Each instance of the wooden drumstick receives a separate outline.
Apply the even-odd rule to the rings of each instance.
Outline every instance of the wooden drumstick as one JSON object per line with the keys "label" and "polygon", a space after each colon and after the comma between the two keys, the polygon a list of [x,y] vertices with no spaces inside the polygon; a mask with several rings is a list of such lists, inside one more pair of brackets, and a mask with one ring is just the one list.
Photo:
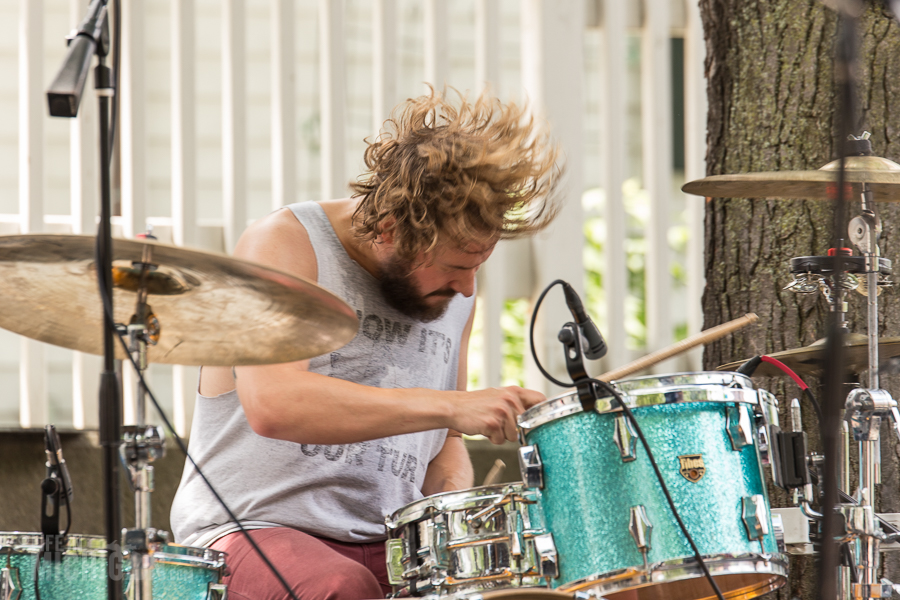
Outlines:
{"label": "wooden drumstick", "polygon": [[505,462],[500,459],[496,459],[493,465],[487,474],[482,484],[483,486],[494,485],[500,478],[506,466]]}
{"label": "wooden drumstick", "polygon": [[698,333],[668,347],[647,355],[619,368],[603,374],[598,379],[607,382],[618,380],[700,345],[705,345],[758,321],[758,316],[752,312],[741,317]]}

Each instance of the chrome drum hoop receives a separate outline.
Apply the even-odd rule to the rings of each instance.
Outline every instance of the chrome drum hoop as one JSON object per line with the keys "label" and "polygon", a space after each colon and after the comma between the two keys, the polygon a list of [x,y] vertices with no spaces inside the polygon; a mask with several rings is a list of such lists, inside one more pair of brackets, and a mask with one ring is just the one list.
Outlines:
{"label": "chrome drum hoop", "polygon": [[[0,532],[0,555],[12,553],[14,555],[34,555],[39,554],[43,545],[43,538],[41,534],[30,532]],[[77,534],[68,534],[64,551],[65,555],[98,558],[104,558],[107,554],[107,545],[105,537]]]}
{"label": "chrome drum hoop", "polygon": [[409,595],[412,591],[425,598],[464,598],[485,591],[518,587],[546,587],[534,545],[534,536],[545,535],[541,518],[531,514],[530,510],[536,510],[536,491],[527,489],[520,483],[478,487],[426,497],[402,508],[386,518],[389,572],[394,589],[393,597]]}
{"label": "chrome drum hoop", "polygon": [[[747,404],[756,407],[760,405],[760,393],[748,377],[734,372],[694,372],[657,375],[615,381],[610,384],[618,391],[630,409],[668,404],[698,402]],[[525,411],[518,419],[518,425],[522,433],[526,434],[540,426],[570,415],[584,412],[576,393],[571,392],[543,402]],[[597,399],[594,410],[600,414],[622,411],[614,398],[607,396]]]}
{"label": "chrome drum hoop", "polygon": [[[705,577],[695,557],[651,563],[649,573],[640,568],[631,568],[590,576],[561,586],[558,590],[568,592],[588,592],[591,597],[603,596],[645,588],[649,586],[658,586],[657,592],[673,600],[687,600],[683,596],[666,590],[665,585]],[[703,556],[703,560],[712,578],[752,576],[763,575],[767,578],[744,581],[748,585],[722,589],[725,598],[755,598],[782,587],[789,576],[789,558],[784,553],[769,554],[746,554],[734,555],[726,554]]]}

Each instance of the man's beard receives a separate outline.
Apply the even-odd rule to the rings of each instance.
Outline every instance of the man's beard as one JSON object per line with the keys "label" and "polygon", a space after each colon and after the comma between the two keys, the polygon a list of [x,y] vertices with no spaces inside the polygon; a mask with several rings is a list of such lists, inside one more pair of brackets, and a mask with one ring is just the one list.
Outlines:
{"label": "man's beard", "polygon": [[[380,289],[385,300],[389,306],[410,317],[425,322],[431,322],[444,315],[455,292],[448,288],[441,289],[424,296],[419,291],[411,277],[412,266],[393,257],[385,265],[382,270],[380,280]],[[444,297],[447,301],[432,305],[427,303],[426,298]]]}

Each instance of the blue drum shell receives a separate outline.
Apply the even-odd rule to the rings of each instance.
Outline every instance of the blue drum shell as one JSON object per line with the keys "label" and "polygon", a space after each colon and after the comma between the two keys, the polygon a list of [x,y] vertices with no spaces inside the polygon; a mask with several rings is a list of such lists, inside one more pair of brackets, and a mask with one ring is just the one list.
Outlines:
{"label": "blue drum shell", "polygon": [[[642,504],[653,526],[648,563],[691,557],[693,553],[672,514],[643,446],[638,441],[635,460],[624,463],[614,440],[615,419],[620,413],[579,412],[541,425],[526,434],[526,442],[537,446],[543,463],[544,483],[539,502],[548,531],[552,532],[559,556],[560,576],[550,583],[555,588],[589,577],[631,567],[643,568],[643,557],[629,531],[630,508]],[[755,443],[734,451],[726,429],[726,403],[688,402],[635,408],[631,409],[649,444],[678,511],[702,556],[777,553],[758,450]],[[750,540],[742,518],[742,497],[757,495],[766,497],[768,532],[761,540]],[[679,456],[702,454],[706,473],[695,483],[681,474]]]}

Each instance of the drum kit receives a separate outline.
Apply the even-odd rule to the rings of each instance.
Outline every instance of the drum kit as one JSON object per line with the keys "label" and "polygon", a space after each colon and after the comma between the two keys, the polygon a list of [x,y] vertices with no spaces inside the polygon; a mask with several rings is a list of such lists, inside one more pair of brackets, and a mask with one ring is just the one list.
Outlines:
{"label": "drum kit", "polygon": [[[783,586],[790,572],[781,513],[770,506],[764,467],[771,467],[772,483],[790,491],[810,530],[822,519],[813,483],[822,478],[822,458],[807,452],[798,406],[792,406],[791,431],[781,431],[776,397],[753,384],[748,375],[783,373],[815,375],[821,372],[826,347],[818,344],[721,366],[722,371],[633,377],[627,375],[683,350],[727,334],[755,320],[748,317],[735,325],[726,324],[593,381],[610,381],[607,388],[592,387],[588,402],[583,388],[533,406],[518,418],[521,481],[437,494],[407,505],[386,517],[388,569],[395,597],[461,598],[578,598],[642,599],[752,598]],[[117,355],[144,369],[152,362],[188,365],[247,365],[300,360],[336,349],[355,336],[358,324],[353,311],[334,295],[312,283],[248,261],[162,244],[147,236],[136,240],[115,240],[112,247],[113,318],[128,347]],[[103,598],[109,552],[121,552],[126,598],[223,598],[227,592],[222,580],[226,557],[220,551],[169,544],[166,533],[152,528],[149,499],[153,489],[153,461],[164,454],[164,431],[146,423],[145,386],[138,378],[136,423],[125,427],[119,447],[135,493],[135,527],[124,531],[121,548],[111,548],[102,537],[60,533],[58,517],[39,533],[0,533],[0,600],[63,597]],[[0,276],[6,285],[0,299],[0,327],[41,341],[89,353],[100,353],[104,306],[99,300],[93,237],[57,235],[0,236]],[[900,539],[900,532],[874,513],[872,489],[879,481],[878,425],[886,418],[900,432],[898,405],[878,384],[879,355],[900,356],[898,339],[877,339],[877,293],[868,294],[870,335],[848,340],[847,369],[868,368],[869,386],[852,389],[846,400],[846,434],[860,443],[859,488],[836,508],[847,523],[840,541],[853,547],[842,570],[842,598],[884,598],[894,592],[893,585],[879,578],[879,544]],[[786,288],[799,293],[822,292],[833,312],[846,313],[842,292],[851,289],[878,290],[888,285],[891,263],[878,255],[876,200],[900,199],[900,165],[870,156],[853,157],[846,181],[863,197],[862,215],[851,221],[849,238],[862,256],[844,256],[845,271],[836,273],[827,257],[801,257],[790,262],[794,279]],[[821,171],[712,177],[685,185],[686,191],[730,196],[778,194],[774,181],[785,183],[788,196],[822,197],[834,183],[833,167]],[[48,443],[47,501],[57,515],[71,487],[58,443]],[[578,327],[561,336],[570,366],[581,360]]]}
{"label": "drum kit", "polygon": [[[435,599],[527,597],[536,590],[560,597],[660,600],[667,599],[754,598],[783,586],[789,574],[789,553],[798,553],[796,530],[805,530],[805,552],[820,552],[822,513],[818,511],[825,477],[823,456],[808,452],[797,399],[790,404],[791,426],[782,431],[776,397],[754,386],[748,375],[789,376],[806,386],[799,375],[819,376],[825,368],[825,340],[809,346],[733,362],[714,371],[626,378],[637,369],[626,367],[597,379],[611,382],[612,393],[596,393],[588,405],[581,390],[551,399],[527,410],[518,419],[520,482],[438,494],[403,507],[386,518],[389,573],[396,597],[420,596]],[[868,373],[868,385],[852,388],[845,401],[839,504],[834,508],[845,524],[837,542],[842,545],[843,564],[836,575],[840,600],[889,597],[900,588],[880,576],[880,545],[900,540],[900,531],[873,508],[874,486],[880,483],[879,428],[884,419],[900,437],[900,413],[893,397],[879,386],[879,361],[900,356],[900,338],[878,338],[878,294],[890,284],[891,262],[879,256],[877,201],[900,200],[900,165],[872,155],[868,134],[851,141],[854,155],[846,158],[844,181],[848,192],[862,199],[862,213],[850,221],[848,238],[861,254],[843,248],[823,256],[793,258],[789,267],[793,278],[785,289],[798,293],[823,293],[830,311],[844,324],[847,307],[843,293],[855,289],[868,297],[868,335],[846,335],[844,365],[847,373]],[[835,194],[838,160],[816,171],[756,173],[707,177],[684,185],[684,191],[709,197],[828,198]],[[772,508],[767,491],[766,465],[773,484],[791,493],[793,507]],[[850,436],[859,443],[859,483],[853,491],[850,484]],[[640,370],[711,338],[707,337],[635,363]],[[662,476],[657,478],[647,450],[651,446]],[[841,252],[840,268],[836,271],[834,253]],[[619,402],[633,410],[631,419]]]}

